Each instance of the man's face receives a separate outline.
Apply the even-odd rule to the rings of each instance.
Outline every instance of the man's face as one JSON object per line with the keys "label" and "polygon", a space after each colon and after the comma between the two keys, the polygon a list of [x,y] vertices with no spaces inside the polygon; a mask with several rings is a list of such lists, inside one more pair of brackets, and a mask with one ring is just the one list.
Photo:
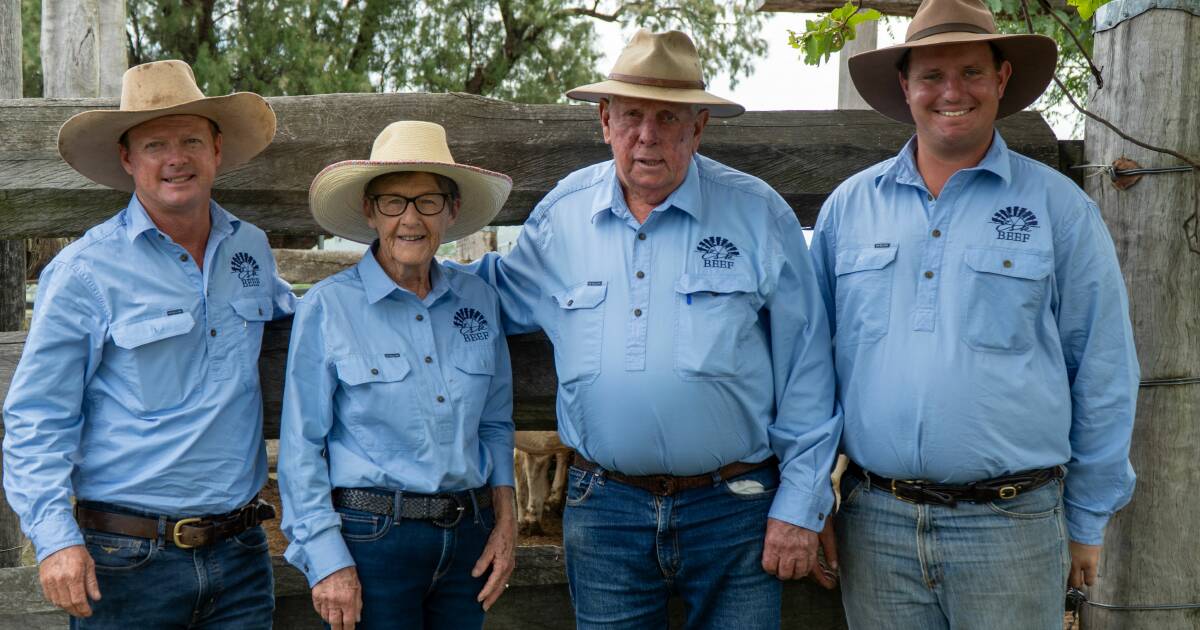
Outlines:
{"label": "man's face", "polygon": [[[421,269],[432,261],[441,243],[443,234],[455,221],[459,205],[459,199],[447,200],[445,207],[440,213],[430,216],[420,214],[412,203],[408,204],[400,216],[388,216],[376,210],[375,203],[368,198],[364,198],[363,210],[371,227],[376,230],[379,240],[377,256],[386,270],[408,267]],[[433,174],[422,172],[402,173],[376,180],[365,193],[369,195],[401,195],[410,199],[430,193],[444,193]]]}
{"label": "man's face", "polygon": [[215,134],[208,120],[196,115],[173,115],[153,119],[129,129],[126,135],[128,148],[120,144],[120,158],[125,171],[133,177],[138,198],[148,210],[165,213],[185,213],[202,207],[207,209],[213,183],[221,158],[221,135]]}
{"label": "man's face", "polygon": [[926,147],[942,155],[955,155],[974,152],[989,146],[999,103],[1011,73],[1011,65],[1005,60],[997,70],[991,48],[985,43],[979,42],[915,48],[911,52],[907,77],[901,72],[900,82],[917,128],[918,147]]}
{"label": "man's face", "polygon": [[611,146],[619,179],[627,195],[651,203],[659,203],[678,187],[685,179],[692,156],[698,149],[702,133],[709,116],[707,109],[693,115],[691,105],[622,97],[614,97],[609,101],[600,101],[600,114],[605,142]]}

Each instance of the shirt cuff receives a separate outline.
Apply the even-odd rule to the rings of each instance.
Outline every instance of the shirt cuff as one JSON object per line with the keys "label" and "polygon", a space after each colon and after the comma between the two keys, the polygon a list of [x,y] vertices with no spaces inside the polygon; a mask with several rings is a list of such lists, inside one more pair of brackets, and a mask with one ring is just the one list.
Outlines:
{"label": "shirt cuff", "polygon": [[781,483],[774,499],[768,517],[789,523],[818,533],[822,531],[829,516],[832,505],[831,500],[814,495],[798,488]]}
{"label": "shirt cuff", "polygon": [[50,555],[67,547],[84,544],[84,538],[73,516],[67,512],[61,512],[46,516],[28,532],[36,551],[36,558],[39,563]]}
{"label": "shirt cuff", "polygon": [[515,486],[514,467],[512,459],[512,455],[513,449],[511,445],[503,446],[488,445],[489,452],[492,454],[492,469],[489,475],[488,480],[489,485],[493,487],[506,486]]}
{"label": "shirt cuff", "polygon": [[1099,545],[1103,544],[1104,530],[1111,516],[1106,513],[1097,513],[1066,504],[1065,509],[1069,539],[1074,542],[1089,545]]}
{"label": "shirt cuff", "polygon": [[339,528],[333,527],[320,532],[301,545],[292,543],[285,553],[286,559],[303,572],[308,581],[310,588],[338,570],[355,565],[353,558],[349,552]]}

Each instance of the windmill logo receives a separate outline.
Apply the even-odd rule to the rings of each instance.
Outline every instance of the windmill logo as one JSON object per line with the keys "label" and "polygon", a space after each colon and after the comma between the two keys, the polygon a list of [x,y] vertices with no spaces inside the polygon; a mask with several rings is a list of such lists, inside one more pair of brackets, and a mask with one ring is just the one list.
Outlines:
{"label": "windmill logo", "polygon": [[997,239],[1024,243],[1028,241],[1034,228],[1039,228],[1038,219],[1032,212],[1024,208],[1011,206],[995,211],[990,220],[997,232]]}
{"label": "windmill logo", "polygon": [[241,281],[244,288],[251,287],[256,287],[260,285],[260,280],[258,276],[259,268],[258,264],[252,256],[245,252],[239,252],[233,256],[231,263],[231,271],[236,274]]}
{"label": "windmill logo", "polygon": [[740,255],[738,248],[731,242],[723,237],[717,236],[711,236],[703,239],[697,244],[696,251],[700,252],[704,268],[732,269],[734,265],[734,259]]}
{"label": "windmill logo", "polygon": [[469,342],[487,340],[489,337],[489,333],[487,321],[483,314],[474,308],[465,307],[459,309],[455,314],[453,320],[453,325],[457,328],[463,336],[465,341]]}

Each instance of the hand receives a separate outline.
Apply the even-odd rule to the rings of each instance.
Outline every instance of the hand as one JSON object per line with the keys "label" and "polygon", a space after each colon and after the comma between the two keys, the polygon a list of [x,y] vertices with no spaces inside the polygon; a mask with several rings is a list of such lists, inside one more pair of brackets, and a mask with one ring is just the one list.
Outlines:
{"label": "hand", "polygon": [[810,573],[816,563],[816,551],[818,543],[818,536],[816,532],[768,517],[762,562],[764,571],[783,580],[799,579]]}
{"label": "hand", "polygon": [[333,630],[352,630],[361,619],[362,601],[362,590],[355,566],[350,566],[338,570],[324,578],[313,587],[312,596],[314,607],[323,620],[331,626]]}
{"label": "hand", "polygon": [[74,545],[55,552],[43,560],[39,567],[39,577],[44,594],[47,600],[66,611],[73,617],[84,618],[91,616],[92,612],[89,602],[102,599],[95,570],[95,563],[83,545]]}
{"label": "hand", "polygon": [[817,535],[824,555],[824,561],[819,560],[815,562],[810,574],[820,585],[827,589],[833,589],[837,586],[838,553],[837,555],[836,536],[833,521],[832,513],[826,521],[823,530]]}
{"label": "hand", "polygon": [[516,529],[513,488],[509,486],[498,486],[493,489],[493,504],[496,517],[496,523],[484,549],[471,573],[472,577],[481,577],[491,566],[491,574],[477,598],[486,612],[493,605],[508,587],[508,581],[515,566],[515,551]]}
{"label": "hand", "polygon": [[1069,587],[1082,588],[1085,584],[1090,587],[1095,583],[1101,550],[1101,545],[1088,545],[1070,541],[1069,548],[1071,559],[1071,565],[1068,582]]}

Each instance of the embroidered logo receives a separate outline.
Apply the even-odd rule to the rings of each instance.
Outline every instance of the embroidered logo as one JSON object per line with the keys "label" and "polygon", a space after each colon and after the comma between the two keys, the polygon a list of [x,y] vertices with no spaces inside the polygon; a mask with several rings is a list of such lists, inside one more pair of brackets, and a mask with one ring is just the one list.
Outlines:
{"label": "embroidered logo", "polygon": [[1024,243],[1028,241],[1031,235],[1031,229],[1040,227],[1037,218],[1031,211],[1020,207],[1010,206],[996,211],[992,216],[991,220],[997,232],[997,239]]}
{"label": "embroidered logo", "polygon": [[482,313],[473,308],[464,307],[459,309],[454,316],[453,320],[453,324],[461,333],[467,342],[487,340],[489,337],[489,332],[486,319]]}
{"label": "embroidered logo", "polygon": [[711,236],[701,240],[696,247],[696,251],[700,252],[704,268],[710,268],[729,269],[733,268],[736,257],[740,256],[740,251],[733,243],[720,236]]}
{"label": "embroidered logo", "polygon": [[258,276],[259,266],[255,259],[246,252],[239,252],[233,256],[231,263],[231,268],[232,272],[237,274],[244,288],[249,287],[255,287],[260,285],[260,280]]}

